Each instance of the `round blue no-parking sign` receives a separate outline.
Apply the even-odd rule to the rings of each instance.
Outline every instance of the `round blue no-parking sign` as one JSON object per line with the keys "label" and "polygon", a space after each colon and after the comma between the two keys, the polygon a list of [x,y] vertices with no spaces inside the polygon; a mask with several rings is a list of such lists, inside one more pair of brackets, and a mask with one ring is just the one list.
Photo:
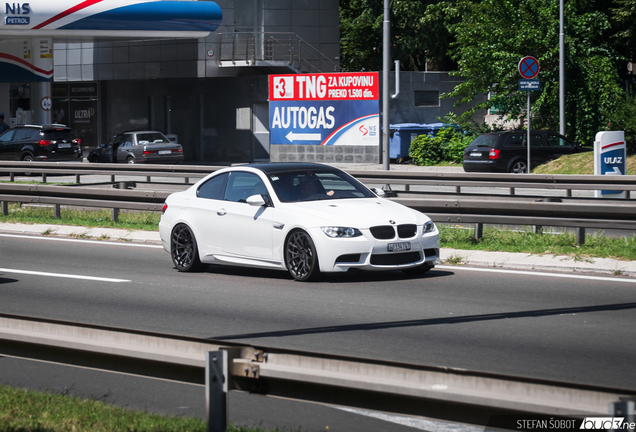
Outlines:
{"label": "round blue no-parking sign", "polygon": [[531,79],[535,78],[538,74],[540,68],[537,59],[531,56],[526,56],[520,60],[518,67],[519,72],[523,78],[527,79]]}

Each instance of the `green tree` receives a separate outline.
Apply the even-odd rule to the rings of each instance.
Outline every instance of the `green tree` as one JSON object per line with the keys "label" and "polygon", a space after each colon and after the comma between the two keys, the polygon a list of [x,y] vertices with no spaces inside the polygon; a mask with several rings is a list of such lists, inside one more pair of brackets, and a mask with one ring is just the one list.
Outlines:
{"label": "green tree", "polygon": [[[438,4],[434,9],[443,11],[450,31],[456,40],[451,45],[451,54],[458,64],[457,74],[465,80],[446,96],[456,97],[462,102],[470,102],[480,93],[491,92],[492,99],[477,106],[464,115],[470,116],[477,110],[487,108],[494,104],[511,118],[517,118],[526,108],[526,93],[518,91],[518,64],[521,58],[532,54],[541,64],[541,92],[531,92],[533,119],[532,127],[558,129],[559,90],[558,86],[559,64],[558,37],[559,30],[558,13],[558,2],[551,0],[486,0],[472,2],[468,0],[450,0]],[[601,5],[601,0],[571,0],[566,3],[566,134],[583,144],[591,144],[597,131],[603,130],[625,98],[618,71],[622,59],[609,43],[611,31],[607,2]]]}
{"label": "green tree", "polygon": [[[429,70],[451,70],[456,67],[447,54],[451,38],[444,22],[444,17],[432,12],[427,14],[427,8],[437,1],[394,0],[390,2],[391,16],[391,60],[400,60],[402,69],[410,71],[424,71],[428,65]],[[384,0],[344,0],[340,2],[341,66],[347,71],[382,70]]]}

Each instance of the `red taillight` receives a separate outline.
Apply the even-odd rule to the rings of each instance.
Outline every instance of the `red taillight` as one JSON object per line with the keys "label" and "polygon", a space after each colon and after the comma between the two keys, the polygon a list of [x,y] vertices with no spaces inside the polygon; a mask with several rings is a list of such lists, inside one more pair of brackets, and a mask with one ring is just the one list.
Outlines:
{"label": "red taillight", "polygon": [[74,144],[76,144],[80,145],[81,143],[81,139],[75,139],[71,142]]}
{"label": "red taillight", "polygon": [[499,159],[500,155],[500,150],[496,149],[491,149],[489,153],[489,159]]}
{"label": "red taillight", "polygon": [[49,140],[41,140],[38,142],[39,146],[47,146],[51,144],[51,141]]}
{"label": "red taillight", "polygon": [[157,153],[157,151],[148,151],[144,150],[143,153],[144,155]]}
{"label": "red taillight", "polygon": [[165,205],[163,205],[161,213],[164,214],[168,207],[166,203],[163,204]]}

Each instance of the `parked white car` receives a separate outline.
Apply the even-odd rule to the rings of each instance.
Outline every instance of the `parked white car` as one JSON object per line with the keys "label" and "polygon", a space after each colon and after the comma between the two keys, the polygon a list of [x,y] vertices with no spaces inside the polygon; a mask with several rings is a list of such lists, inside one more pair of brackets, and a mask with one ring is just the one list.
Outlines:
{"label": "parked white car", "polygon": [[434,223],[424,214],[379,196],[344,171],[327,165],[299,163],[275,163],[238,166],[215,171],[185,191],[171,194],[165,202],[159,228],[164,249],[170,253],[176,269],[184,272],[200,270],[206,263],[287,270],[294,279],[301,281],[314,279],[322,272],[344,272],[352,269],[369,270],[397,270],[424,272],[430,270],[439,261],[439,233]]}

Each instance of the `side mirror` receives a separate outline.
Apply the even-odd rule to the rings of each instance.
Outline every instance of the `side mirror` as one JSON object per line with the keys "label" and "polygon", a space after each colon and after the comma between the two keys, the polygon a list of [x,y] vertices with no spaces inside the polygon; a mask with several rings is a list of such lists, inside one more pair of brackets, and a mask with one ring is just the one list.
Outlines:
{"label": "side mirror", "polygon": [[258,206],[256,207],[264,206],[268,204],[267,202],[262,195],[256,194],[258,195],[253,195],[247,198],[246,202],[251,206]]}
{"label": "side mirror", "polygon": [[385,194],[384,190],[377,188],[371,188],[371,191],[375,193],[378,197],[384,197],[385,195]]}

